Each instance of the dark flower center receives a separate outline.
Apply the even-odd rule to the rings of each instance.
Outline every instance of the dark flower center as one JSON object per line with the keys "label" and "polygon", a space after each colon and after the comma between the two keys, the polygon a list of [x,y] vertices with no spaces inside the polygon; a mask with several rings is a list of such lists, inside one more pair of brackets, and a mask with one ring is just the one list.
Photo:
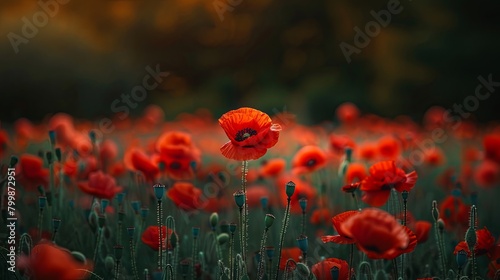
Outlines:
{"label": "dark flower center", "polygon": [[250,128],[246,128],[241,130],[236,133],[235,140],[239,142],[243,141],[252,136],[257,135],[257,131],[253,129]]}
{"label": "dark flower center", "polygon": [[312,167],[315,166],[317,161],[315,160],[317,159],[311,159],[307,161],[306,164],[308,167]]}
{"label": "dark flower center", "polygon": [[178,162],[175,161],[171,163],[170,166],[171,169],[179,169],[181,168],[181,164]]}

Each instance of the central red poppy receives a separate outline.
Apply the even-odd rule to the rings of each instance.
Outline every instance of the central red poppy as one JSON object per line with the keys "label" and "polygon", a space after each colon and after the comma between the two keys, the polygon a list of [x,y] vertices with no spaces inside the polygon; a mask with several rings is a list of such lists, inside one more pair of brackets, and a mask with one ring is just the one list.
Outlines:
{"label": "central red poppy", "polygon": [[274,146],[278,141],[281,126],[277,124],[272,124],[271,119],[268,115],[258,110],[251,108],[241,108],[226,113],[219,118],[219,123],[225,132],[230,141],[223,145],[220,149],[223,155],[227,158],[237,160],[248,160],[257,159],[265,155],[268,149]]}

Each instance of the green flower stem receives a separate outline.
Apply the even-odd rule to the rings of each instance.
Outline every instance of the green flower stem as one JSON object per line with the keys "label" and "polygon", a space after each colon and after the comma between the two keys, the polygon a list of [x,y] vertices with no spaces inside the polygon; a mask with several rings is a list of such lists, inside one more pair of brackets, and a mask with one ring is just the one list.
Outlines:
{"label": "green flower stem", "polygon": [[197,237],[194,237],[193,240],[192,257],[192,264],[191,262],[192,270],[192,280],[197,279],[196,274],[195,266],[196,262],[196,258],[197,254],[196,255],[197,247]]}
{"label": "green flower stem", "polygon": [[161,271],[162,271],[163,268],[162,263],[163,241],[162,238],[162,201],[160,200],[158,200],[157,207],[157,222],[159,229],[158,251],[158,270]]}
{"label": "green flower stem", "polygon": [[[242,256],[245,263],[245,268],[246,270],[248,266],[247,261],[247,254],[248,232],[248,218],[249,214],[248,209],[248,199],[246,191],[247,178],[248,168],[248,162],[249,161],[246,160],[242,161],[242,180],[241,184],[242,190],[245,196],[245,202],[243,206],[243,213],[244,211],[243,220],[243,226],[241,227],[242,235],[242,241],[243,245]],[[248,273],[248,271],[245,272]]]}
{"label": "green flower stem", "polygon": [[42,224],[43,218],[43,208],[40,208],[40,209],[38,217],[38,241],[42,240],[41,239],[42,233],[43,222]]}
{"label": "green flower stem", "polygon": [[132,269],[134,277],[135,280],[139,280],[138,272],[137,267],[135,254],[135,250],[134,245],[133,238],[130,238],[129,241],[131,257],[131,261]]}
{"label": "green flower stem", "polygon": [[95,246],[94,250],[93,261],[94,266],[96,266],[97,262],[97,257],[99,253],[100,243],[101,243],[103,227],[102,229],[100,226],[97,232],[97,237]]}
{"label": "green flower stem", "polygon": [[278,280],[279,276],[279,270],[281,259],[281,254],[284,241],[284,239],[288,225],[289,218],[290,212],[290,207],[291,199],[289,196],[287,199],[287,205],[284,218],[283,219],[283,223],[282,228],[280,234],[280,241],[278,249],[278,256],[277,254],[278,260],[276,269],[275,280]]}
{"label": "green flower stem", "polygon": [[266,239],[267,241],[267,235],[269,228],[266,227],[263,233],[262,240],[261,238],[260,253],[260,259],[258,267],[258,278],[259,280],[264,278],[265,273],[264,269],[265,257],[264,258]]}
{"label": "green flower stem", "polygon": [[234,267],[233,255],[234,245],[234,232],[230,234],[229,252],[229,269],[230,267],[229,279],[231,280],[233,279]]}

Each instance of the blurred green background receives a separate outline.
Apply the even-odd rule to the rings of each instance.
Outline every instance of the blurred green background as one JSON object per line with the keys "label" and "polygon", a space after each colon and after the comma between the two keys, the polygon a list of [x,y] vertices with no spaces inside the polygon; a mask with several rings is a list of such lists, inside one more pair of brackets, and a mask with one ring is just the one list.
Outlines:
{"label": "blurred green background", "polygon": [[[129,94],[134,86],[142,84],[146,66],[159,66],[162,71],[171,73],[160,86],[148,92],[147,98],[130,111],[138,115],[147,104],[159,104],[166,112],[169,119],[181,112],[191,112],[200,107],[208,108],[216,117],[228,110],[243,106],[252,106],[270,113],[283,110],[284,105],[303,122],[310,123],[333,119],[336,106],[345,101],[355,102],[363,111],[391,117],[406,113],[418,121],[429,106],[438,104],[448,109],[473,93],[478,83],[477,77],[492,74],[494,80],[500,80],[500,26],[500,1],[460,1],[404,0],[400,2],[402,11],[391,19],[359,54],[353,54],[351,63],[347,62],[339,46],[342,41],[354,45],[355,27],[364,29],[366,24],[374,19],[370,12],[386,9],[389,1],[355,1],[187,0],[155,1],[116,0],[97,1],[52,0],[1,0],[0,5],[0,120],[9,122],[21,117],[39,120],[55,112],[67,112],[77,117],[94,118],[112,115],[111,104],[124,93]],[[39,15],[36,35],[19,44],[17,54],[11,42],[13,34],[23,36],[24,17],[32,23],[39,13],[46,13],[40,3],[53,3],[46,21]],[[475,115],[479,121],[499,120],[500,95],[496,91],[487,101],[483,101]],[[226,9],[221,17],[216,8]]]}

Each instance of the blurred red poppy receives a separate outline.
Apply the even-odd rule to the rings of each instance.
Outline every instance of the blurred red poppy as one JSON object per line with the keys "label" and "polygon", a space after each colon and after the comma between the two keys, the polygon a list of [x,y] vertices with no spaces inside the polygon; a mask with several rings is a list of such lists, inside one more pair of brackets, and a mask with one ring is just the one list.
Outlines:
{"label": "blurred red poppy", "polygon": [[[349,274],[349,266],[347,262],[343,260],[335,258],[329,258],[313,265],[311,271],[317,279],[328,280],[348,280]],[[334,279],[334,275],[336,276]]]}
{"label": "blurred red poppy", "polygon": [[281,126],[277,124],[272,124],[271,119],[267,114],[255,109],[245,107],[227,112],[219,118],[219,124],[223,129],[230,141],[223,145],[220,150],[226,158],[243,161],[257,159],[261,157],[266,153],[268,149],[274,146],[278,142]]}
{"label": "blurred red poppy", "polygon": [[430,230],[432,226],[432,225],[430,222],[426,221],[417,221],[414,226],[414,230],[418,243],[420,244],[428,240]]}
{"label": "blurred red poppy", "polygon": [[3,157],[6,151],[9,144],[9,140],[7,132],[4,130],[0,130],[0,159]]}
{"label": "blurred red poppy", "polygon": [[176,182],[167,192],[167,196],[172,200],[177,207],[185,211],[192,211],[203,207],[203,203],[201,199],[202,191],[194,186],[192,183],[186,182]]}
{"label": "blurred red poppy", "polygon": [[397,168],[394,161],[383,161],[377,163],[370,167],[369,171],[370,175],[363,180],[360,188],[363,192],[362,200],[366,203],[372,206],[381,206],[385,204],[389,198],[392,188],[400,192],[405,191],[410,191],[414,186],[418,177],[416,172],[414,171],[407,174],[401,169]]}
{"label": "blurred red poppy", "polygon": [[107,199],[111,200],[117,193],[122,192],[123,188],[116,185],[116,182],[114,178],[107,174],[105,174],[101,171],[90,173],[88,181],[77,183],[80,190],[90,195],[100,198]]}
{"label": "blurred red poppy", "polygon": [[185,180],[193,178],[195,174],[194,169],[197,168],[200,162],[200,151],[193,143],[190,135],[186,133],[178,131],[174,131],[170,132],[166,132],[159,137],[156,143],[156,150],[159,156],[157,160],[158,163],[162,163],[168,176],[176,180]]}
{"label": "blurred red poppy", "polygon": [[498,164],[500,164],[500,133],[495,133],[497,134],[490,134],[485,136],[483,140],[483,145],[485,153],[485,158],[493,161],[497,163]]}
{"label": "blurred red poppy", "polygon": [[349,124],[357,120],[360,114],[359,110],[355,104],[349,102],[345,102],[338,106],[336,110],[336,115],[340,122],[345,124]]}
{"label": "blurred red poppy", "polygon": [[484,160],[476,169],[474,175],[474,179],[477,185],[484,188],[492,187],[496,185],[500,182],[500,166],[494,162],[490,160]]}
{"label": "blurred red poppy", "polygon": [[401,152],[401,145],[400,141],[395,138],[391,136],[387,136],[380,139],[379,140],[377,146],[378,144],[378,153],[383,159],[394,160],[398,158]]}
{"label": "blurred red poppy", "polygon": [[285,160],[280,158],[275,158],[277,159],[271,159],[266,161],[261,167],[259,173],[259,175],[263,177],[263,178],[274,177],[278,176],[283,173],[286,167],[286,162]]}
{"label": "blurred red poppy", "polygon": [[247,202],[250,208],[261,208],[261,199],[264,197],[268,198],[269,203],[271,200],[269,189],[265,186],[260,186],[254,185],[256,186],[251,186],[247,188]]}
{"label": "blurred red poppy", "polygon": [[59,247],[50,243],[42,243],[37,245],[32,249],[29,261],[29,266],[33,279],[40,280],[66,280],[85,279],[89,276],[87,272],[82,270],[87,270],[92,271],[91,265],[78,262],[73,257],[68,250]]}
{"label": "blurred red poppy", "polygon": [[348,136],[346,135],[339,135],[331,134],[329,139],[330,145],[333,151],[343,154],[344,153],[346,148],[349,148],[354,149],[356,146],[355,142]]}
{"label": "blurred red poppy", "polygon": [[328,223],[328,221],[332,218],[330,218],[332,215],[331,210],[328,208],[321,208],[314,210],[310,218],[310,220],[311,224],[316,225],[322,225]]}
{"label": "blurred red poppy", "polygon": [[309,145],[301,148],[295,155],[292,160],[293,172],[296,174],[300,174],[313,172],[321,168],[326,164],[327,158],[325,152],[318,147],[313,145]]}
{"label": "blurred red poppy", "polygon": [[[141,237],[141,241],[152,249],[156,251],[158,251],[159,247],[159,235],[160,235],[158,226],[150,226],[146,228]],[[167,236],[170,238],[174,232],[169,227],[167,233],[167,228],[166,226],[162,226],[162,248],[163,250],[167,249],[166,244]],[[169,245],[168,249],[171,249],[172,247],[171,243],[169,241]]]}
{"label": "blurred red poppy", "polygon": [[364,165],[360,163],[350,163],[346,171],[345,178],[345,182],[348,184],[359,182],[363,181],[367,175],[366,169],[365,165]]}
{"label": "blurred red poppy", "polygon": [[452,229],[456,227],[467,228],[469,221],[469,207],[464,204],[461,198],[450,195],[442,201],[439,210],[440,215],[439,216],[444,222],[446,227],[449,229]]}
{"label": "blurred red poppy", "polygon": [[390,214],[377,208],[366,208],[358,214],[351,217],[344,222],[340,224],[340,228],[344,235],[356,241],[357,248],[366,253],[369,258],[374,259],[393,259],[405,252],[405,250],[410,249],[410,242],[409,229],[400,225],[398,221]]}
{"label": "blurred red poppy", "polygon": [[118,155],[118,148],[115,142],[109,139],[106,139],[100,146],[100,157],[102,162],[107,163],[111,163]]}
{"label": "blurred red poppy", "polygon": [[39,185],[48,186],[48,169],[43,168],[43,161],[40,157],[27,154],[23,154],[19,159],[19,181],[26,189],[35,190]]}
{"label": "blurred red poppy", "polygon": [[286,266],[286,263],[288,259],[292,259],[296,262],[299,262],[302,255],[302,251],[298,248],[296,247],[292,247],[294,248],[283,248],[281,252],[280,269],[280,270],[284,270]]}
{"label": "blurred red poppy", "polygon": [[332,222],[333,226],[338,233],[338,235],[328,236],[322,236],[321,238],[324,243],[331,242],[339,244],[354,244],[355,240],[347,235],[343,230],[341,226],[345,221],[360,213],[357,211],[347,211],[342,213],[341,213],[332,218]]}
{"label": "blurred red poppy", "polygon": [[125,154],[124,159],[125,164],[129,170],[136,170],[142,172],[142,173],[148,182],[154,182],[156,177],[159,173],[159,168],[151,158],[146,155],[143,151],[138,148],[129,148]]}
{"label": "blurred red poppy", "polygon": [[[490,231],[486,227],[476,231],[476,240],[477,242],[474,249],[476,256],[487,255],[485,254],[490,254],[495,247],[495,240]],[[456,245],[454,252],[455,256],[459,251],[464,250],[470,257],[471,253],[466,242],[462,241]]]}
{"label": "blurred red poppy", "polygon": [[357,150],[357,154],[359,158],[368,161],[370,161],[376,158],[378,155],[377,145],[374,143],[365,143],[363,144],[358,146]]}
{"label": "blurred red poppy", "polygon": [[430,166],[438,166],[443,164],[444,162],[444,156],[443,151],[437,148],[432,148],[434,149],[429,149],[424,151],[424,163]]}

